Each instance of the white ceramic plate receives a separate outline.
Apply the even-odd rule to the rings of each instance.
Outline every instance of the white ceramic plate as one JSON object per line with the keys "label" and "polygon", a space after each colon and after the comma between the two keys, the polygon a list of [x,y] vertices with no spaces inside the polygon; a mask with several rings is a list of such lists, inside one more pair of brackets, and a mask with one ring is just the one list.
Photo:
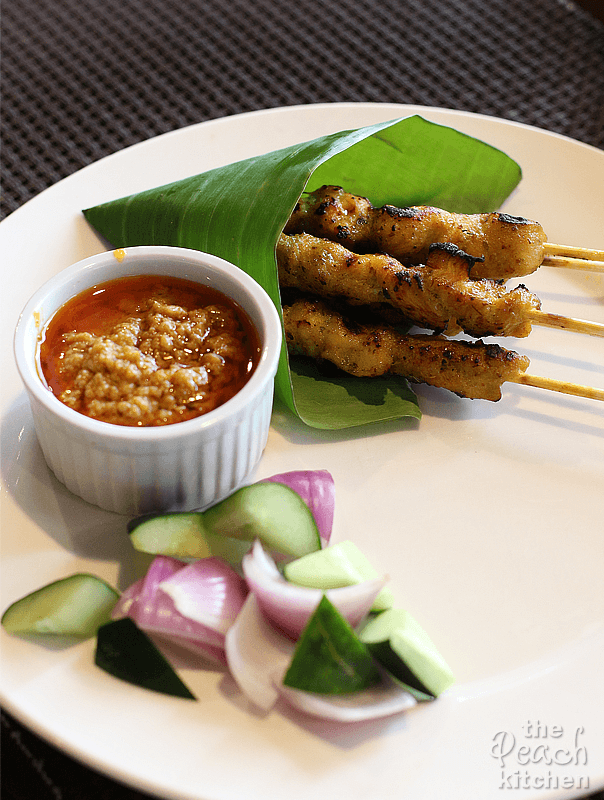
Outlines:
{"label": "white ceramic plate", "polygon": [[[399,602],[423,623],[455,671],[459,682],[436,702],[378,723],[349,728],[326,725],[277,711],[262,719],[250,712],[229,679],[215,672],[186,670],[185,677],[200,700],[194,703],[166,698],[121,683],[93,667],[93,641],[59,652],[2,634],[2,701],[7,709],[45,738],[96,768],[145,791],[180,800],[301,800],[315,795],[337,800],[385,798],[466,800],[470,798],[567,798],[584,795],[604,785],[604,704],[602,682],[604,660],[604,406],[600,403],[510,384],[499,403],[463,400],[439,390],[418,389],[424,416],[421,422],[400,421],[342,433],[309,431],[281,409],[275,409],[268,447],[255,477],[298,468],[329,468],[338,489],[334,539],[353,538],[376,565],[390,573]],[[445,110],[376,104],[332,104],[267,110],[191,126],[127,149],[79,171],[24,205],[0,225],[3,318],[2,361],[2,607],[40,585],[76,570],[90,570],[124,587],[130,576],[123,518],[90,507],[67,492],[50,474],[37,447],[26,399],[12,363],[11,336],[18,313],[33,290],[58,270],[105,247],[79,214],[82,208],[319,135],[415,113],[474,135],[506,151],[523,166],[524,179],[503,210],[540,220],[552,241],[604,248],[604,152],[544,131],[492,118]],[[531,372],[604,388],[604,340],[541,328],[512,346],[531,357]],[[604,323],[604,275],[543,268],[524,282],[542,297],[544,309]]]}

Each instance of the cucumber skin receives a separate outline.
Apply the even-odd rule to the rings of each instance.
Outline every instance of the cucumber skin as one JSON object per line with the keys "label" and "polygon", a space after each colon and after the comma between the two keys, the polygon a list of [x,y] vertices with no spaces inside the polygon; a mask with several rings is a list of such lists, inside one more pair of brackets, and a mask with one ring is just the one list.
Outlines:
{"label": "cucumber skin", "polygon": [[352,628],[324,594],[321,600],[306,626],[299,640],[288,670],[283,680],[283,684],[288,687],[317,694],[340,695],[358,692],[380,682],[380,675],[370,650],[356,635]]}
{"label": "cucumber skin", "polygon": [[95,664],[112,676],[142,688],[181,698],[195,700],[195,697],[181,680],[167,660],[144,631],[140,629],[132,619],[128,617],[104,624],[98,631],[95,655]]}
{"label": "cucumber skin", "polygon": [[288,556],[299,557],[322,548],[319,531],[312,512],[301,496],[284,484],[268,482],[262,482],[243,487],[216,505],[203,512],[204,523],[208,532],[218,535],[227,536],[248,541],[258,539],[269,549]]}
{"label": "cucumber skin", "polygon": [[[16,635],[89,638],[95,635],[99,627],[111,619],[111,612],[119,599],[119,593],[105,581],[90,573],[76,573],[41,587],[11,604],[2,615],[1,623],[9,633]],[[95,606],[89,597],[84,599],[87,607],[83,608],[82,594],[92,588],[97,596]]]}
{"label": "cucumber skin", "polygon": [[369,620],[359,632],[360,639],[365,643],[378,661],[399,681],[409,687],[413,693],[418,692],[433,699],[452,684],[454,680],[452,673],[434,644],[424,630],[409,612],[399,609],[390,609]]}
{"label": "cucumber skin", "polygon": [[402,660],[394,651],[388,641],[384,641],[367,645],[374,658],[398,681],[410,689],[417,699],[435,699],[437,695],[424,685],[421,681]]}

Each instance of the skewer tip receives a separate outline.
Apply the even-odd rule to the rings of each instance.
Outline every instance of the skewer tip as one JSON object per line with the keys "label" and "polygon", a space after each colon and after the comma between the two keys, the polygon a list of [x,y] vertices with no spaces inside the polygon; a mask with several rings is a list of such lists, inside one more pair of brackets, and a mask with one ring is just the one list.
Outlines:
{"label": "skewer tip", "polygon": [[586,386],[563,381],[524,373],[515,377],[512,382],[523,385],[526,385],[566,394],[602,401],[604,401],[604,389]]}

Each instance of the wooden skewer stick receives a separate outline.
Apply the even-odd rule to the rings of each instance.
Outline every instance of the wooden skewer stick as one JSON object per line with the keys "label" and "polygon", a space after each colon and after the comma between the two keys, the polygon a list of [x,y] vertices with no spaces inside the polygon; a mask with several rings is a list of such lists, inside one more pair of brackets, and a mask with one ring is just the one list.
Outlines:
{"label": "wooden skewer stick", "polygon": [[597,250],[574,246],[561,245],[549,242],[545,242],[543,246],[544,254],[543,265],[572,269],[579,269],[597,272],[604,272],[604,250]]}
{"label": "wooden skewer stick", "polygon": [[543,266],[557,267],[571,269],[577,269],[596,272],[604,272],[604,261],[589,260],[562,256],[545,256],[542,262]]}
{"label": "wooden skewer stick", "polygon": [[559,380],[526,374],[523,374],[507,379],[511,382],[535,387],[596,400],[604,401],[604,389],[600,389],[567,382]]}
{"label": "wooden skewer stick", "polygon": [[542,311],[534,310],[529,315],[529,319],[533,324],[541,326],[557,328],[594,336],[599,336],[604,337],[604,324],[587,321],[556,314],[547,313]]}
{"label": "wooden skewer stick", "polygon": [[589,260],[604,261],[604,250],[597,250],[574,246],[561,245],[549,242],[545,242],[543,246],[545,255],[548,256],[562,256]]}

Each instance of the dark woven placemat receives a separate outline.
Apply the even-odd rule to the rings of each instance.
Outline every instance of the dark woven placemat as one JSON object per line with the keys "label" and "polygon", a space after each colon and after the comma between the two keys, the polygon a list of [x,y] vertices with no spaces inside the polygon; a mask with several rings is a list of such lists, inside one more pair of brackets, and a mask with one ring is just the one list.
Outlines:
{"label": "dark woven placemat", "polygon": [[[545,128],[604,149],[604,25],[569,0],[341,0],[334,4],[313,0],[28,0],[5,0],[2,7],[2,217],[44,189],[100,157],[164,132],[209,119],[257,109],[296,104],[345,101],[407,103],[451,108],[497,116]],[[30,732],[8,714],[2,716],[2,800],[140,800],[146,796],[87,769]]]}
{"label": "dark woven placemat", "polygon": [[126,146],[173,129],[223,115],[290,104],[342,101],[400,102],[445,107],[493,115],[542,127],[604,148],[604,25],[568,0],[362,0],[344,0],[331,4],[308,0],[122,0],[5,0],[2,11],[3,143],[2,160],[4,216],[48,186],[85,165]]}
{"label": "dark woven placemat", "polygon": [[[3,712],[0,717],[2,726],[2,774],[1,794],[2,800],[148,800],[148,795],[117,783],[77,762],[25,728],[9,715]],[[119,735],[119,723],[116,723],[116,735]]]}

